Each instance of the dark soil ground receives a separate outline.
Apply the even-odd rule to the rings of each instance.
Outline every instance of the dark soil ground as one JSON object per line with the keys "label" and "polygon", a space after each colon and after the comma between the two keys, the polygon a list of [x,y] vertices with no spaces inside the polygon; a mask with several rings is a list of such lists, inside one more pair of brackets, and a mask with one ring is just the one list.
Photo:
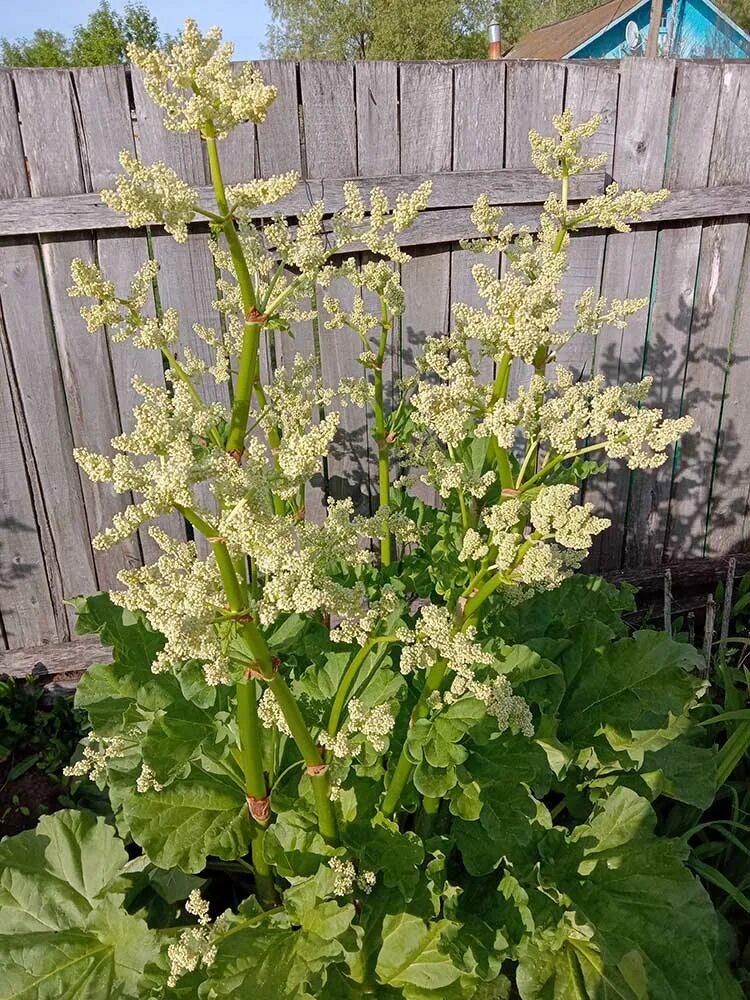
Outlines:
{"label": "dark soil ground", "polygon": [[13,761],[8,761],[0,765],[0,837],[12,835],[35,826],[39,817],[63,807],[59,797],[65,794],[65,790],[60,781],[43,773],[36,768],[32,768],[12,781],[8,776],[13,766]]}

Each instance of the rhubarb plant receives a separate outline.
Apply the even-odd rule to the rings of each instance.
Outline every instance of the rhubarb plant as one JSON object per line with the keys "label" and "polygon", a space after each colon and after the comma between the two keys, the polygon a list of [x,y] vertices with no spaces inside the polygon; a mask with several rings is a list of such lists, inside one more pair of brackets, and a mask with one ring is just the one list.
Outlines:
{"label": "rhubarb plant", "polygon": [[[249,64],[234,71],[231,46],[190,22],[166,51],[129,53],[169,129],[201,136],[214,187],[210,205],[165,163],[146,164],[123,153],[123,174],[103,199],[135,228],[157,225],[184,243],[191,224],[207,225],[218,278],[216,327],[186,331],[177,312],[152,308],[159,261],[147,259],[128,288],[117,288],[93,261],[75,261],[72,285],[91,333],[163,355],[166,385],[133,380],[142,401],[106,456],[78,448],[75,459],[90,477],[133,499],[93,543],[102,549],[147,530],[162,552],[153,564],[121,572],[117,589],[77,600],[78,632],[98,634],[113,657],[88,669],[75,695],[91,726],[68,773],[109,791],[110,818],[65,812],[0,845],[0,952],[11,977],[0,997],[183,998],[482,1000],[505,998],[700,1000],[741,996],[731,977],[729,934],[685,861],[686,844],[659,834],[654,803],[661,796],[704,807],[713,795],[715,756],[691,718],[704,690],[697,652],[654,631],[628,632],[621,615],[632,608],[632,593],[574,573],[608,523],[581,492],[613,460],[637,470],[659,466],[691,422],[646,406],[650,381],[607,386],[601,373],[583,378],[556,361],[571,336],[595,336],[605,326],[623,327],[642,300],[606,300],[590,289],[575,302],[573,324],[561,322],[570,236],[585,225],[625,230],[667,194],[607,189],[584,203],[570,200],[570,177],[603,165],[584,151],[602,118],[576,124],[568,111],[553,120],[554,138],[529,133],[534,163],[554,186],[535,231],[502,224],[502,210],[481,197],[473,210],[479,307],[457,304],[452,332],[427,339],[414,376],[391,385],[385,374],[404,307],[402,234],[428,206],[429,182],[390,201],[380,188],[347,181],[340,210],[290,201],[300,179],[291,174],[224,185],[221,141],[241,122],[262,124],[276,93]],[[349,499],[330,499],[320,517],[311,517],[310,491],[339,435],[341,408],[356,407],[378,461],[371,506],[363,512]],[[330,337],[357,337],[363,376],[325,384],[317,356],[299,356],[264,377],[260,358],[312,318],[323,352]],[[500,252],[502,272],[480,261]]]}

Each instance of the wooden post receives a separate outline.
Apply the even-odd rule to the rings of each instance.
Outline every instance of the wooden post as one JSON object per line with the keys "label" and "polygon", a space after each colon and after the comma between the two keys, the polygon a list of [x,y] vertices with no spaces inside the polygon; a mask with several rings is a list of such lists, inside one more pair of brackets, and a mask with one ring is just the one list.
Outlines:
{"label": "wooden post", "polygon": [[488,37],[488,59],[493,60],[499,60],[502,56],[501,28],[499,22],[492,22],[488,27],[487,33]]}
{"label": "wooden post", "polygon": [[646,56],[650,58],[659,56],[658,43],[663,10],[663,0],[652,0],[651,5],[651,13],[647,41]]}

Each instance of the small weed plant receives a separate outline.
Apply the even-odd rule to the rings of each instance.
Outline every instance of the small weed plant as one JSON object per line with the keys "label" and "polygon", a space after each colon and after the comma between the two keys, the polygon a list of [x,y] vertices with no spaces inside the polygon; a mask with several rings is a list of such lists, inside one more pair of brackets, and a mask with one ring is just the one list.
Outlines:
{"label": "small weed plant", "polygon": [[[241,122],[262,124],[276,93],[249,64],[236,71],[216,28],[203,35],[190,20],[168,51],[130,53],[170,130],[201,136],[216,195],[210,206],[168,166],[122,155],[123,174],[103,198],[135,228],[157,224],[182,243],[195,216],[209,226],[219,289],[217,328],[196,327],[188,339],[176,311],[150,308],[158,261],[147,260],[127,288],[116,288],[93,261],[74,263],[71,295],[87,299],[82,311],[90,332],[163,354],[166,385],[133,380],[142,400],[108,456],[79,449],[75,457],[87,475],[134,499],[93,542],[101,549],[148,530],[162,551],[155,563],[120,573],[121,588],[78,601],[79,631],[100,634],[114,662],[89,668],[76,696],[92,727],[69,771],[108,790],[115,827],[88,812],[63,811],[0,846],[0,941],[6,997],[340,1000],[374,996],[389,1000],[585,1000],[705,1000],[741,996],[730,972],[731,937],[686,861],[686,842],[659,834],[653,802],[662,795],[686,802],[713,794],[713,755],[700,745],[691,718],[704,689],[694,649],[650,630],[629,635],[620,618],[633,599],[600,581],[572,575],[608,521],[581,499],[582,486],[615,460],[637,470],[659,466],[690,422],[645,406],[650,381],[607,386],[602,375],[580,378],[555,360],[566,341],[624,323],[645,301],[605,300],[589,289],[576,301],[572,324],[560,321],[570,234],[590,225],[623,230],[667,195],[609,187],[583,204],[570,201],[570,177],[603,165],[584,151],[601,118],[575,125],[568,111],[554,119],[555,138],[529,133],[534,164],[554,185],[535,231],[507,226],[485,196],[474,206],[474,277],[483,306],[455,305],[452,332],[427,339],[413,375],[393,384],[386,376],[404,303],[402,234],[428,206],[428,183],[389,202],[382,189],[346,182],[340,210],[287,208],[299,179],[293,174],[224,185],[220,143]],[[312,488],[336,439],[343,407],[357,408],[377,460],[374,505],[363,513],[347,498],[329,500],[320,519],[310,519]],[[318,319],[321,346],[337,336],[360,339],[362,376],[326,385],[316,357],[299,356],[263,381],[260,360],[270,331],[278,345],[297,321]],[[503,272],[481,260],[500,252]]]}

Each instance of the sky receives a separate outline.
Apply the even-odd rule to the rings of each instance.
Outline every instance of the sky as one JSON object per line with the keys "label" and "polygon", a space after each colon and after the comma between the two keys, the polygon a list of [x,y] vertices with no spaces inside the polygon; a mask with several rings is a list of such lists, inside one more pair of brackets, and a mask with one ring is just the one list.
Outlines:
{"label": "sky", "polygon": [[[170,34],[176,34],[186,17],[194,17],[203,30],[215,23],[222,28],[225,39],[234,42],[236,59],[260,58],[269,13],[263,0],[146,0],[147,6],[157,18],[161,30]],[[69,36],[76,25],[86,21],[89,13],[97,6],[98,0],[66,0],[62,2],[49,0],[0,0],[0,36],[14,40],[20,37],[29,37],[38,27],[59,31]],[[121,10],[126,0],[113,0],[113,7]]]}

